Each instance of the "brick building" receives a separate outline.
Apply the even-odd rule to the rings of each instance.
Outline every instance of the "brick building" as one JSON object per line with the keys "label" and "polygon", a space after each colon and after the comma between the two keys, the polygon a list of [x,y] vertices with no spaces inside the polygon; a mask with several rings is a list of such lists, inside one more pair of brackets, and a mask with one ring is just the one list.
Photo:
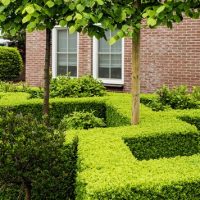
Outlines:
{"label": "brick building", "polygon": [[[173,86],[182,84],[190,86],[200,85],[200,20],[185,19],[180,25],[174,25],[173,30],[161,27],[156,29],[143,29],[141,39],[141,88],[142,92],[151,92],[162,86],[163,84]],[[107,45],[104,39],[98,41],[94,38],[89,38],[88,36],[77,33],[69,34],[66,28],[55,27],[52,31],[52,77],[70,72],[71,76],[76,77],[86,74],[91,74],[96,78],[102,80],[106,86],[125,91],[130,91],[131,73],[131,53],[132,49],[131,39],[127,38],[121,40],[112,46]],[[43,71],[45,56],[45,32],[35,32],[27,34],[26,42],[27,46],[26,59],[26,80],[30,85],[39,86],[43,85]],[[108,31],[106,36],[110,37],[113,33]]]}

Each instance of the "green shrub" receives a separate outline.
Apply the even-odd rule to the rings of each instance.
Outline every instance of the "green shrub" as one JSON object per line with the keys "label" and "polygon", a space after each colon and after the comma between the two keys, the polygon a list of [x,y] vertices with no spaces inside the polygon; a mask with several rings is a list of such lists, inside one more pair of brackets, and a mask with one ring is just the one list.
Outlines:
{"label": "green shrub", "polygon": [[[99,117],[100,118],[106,119],[106,107],[105,103],[104,98],[99,98],[96,97],[92,98],[59,98],[51,99],[50,102],[50,117],[51,123],[54,128],[58,128],[58,125],[65,115],[69,115],[75,111],[81,111],[94,112],[95,116]],[[1,93],[0,96],[1,96],[0,101],[0,106],[3,110],[3,112],[7,110],[8,109],[15,113],[21,113],[25,115],[29,113],[33,114],[38,120],[42,120],[42,109],[43,103],[42,99],[26,99],[30,96],[26,93]],[[1,114],[1,110],[0,108],[0,112]]]}
{"label": "green shrub", "polygon": [[[79,148],[77,187],[76,189],[77,193],[76,200],[92,199],[96,200],[101,199],[156,199],[167,199],[174,200],[179,199],[183,200],[190,199],[197,199],[200,191],[200,176],[199,172],[200,168],[199,164],[200,160],[199,154],[193,154],[199,152],[199,141],[200,137],[196,128],[184,122],[176,123],[167,123],[160,125],[155,121],[150,126],[140,127],[142,126],[101,129],[91,129],[87,131],[80,130],[75,132],[79,138]],[[147,160],[139,160],[131,154],[130,150],[123,141],[123,139],[127,140],[132,139],[142,139],[138,150]],[[133,147],[138,143],[131,143]],[[172,155],[177,157],[170,158]],[[154,142],[151,147],[152,140]],[[165,155],[167,158],[163,158]]]}
{"label": "green shrub", "polygon": [[94,115],[94,112],[82,112],[78,111],[80,112],[73,112],[72,114],[65,116],[64,117],[59,125],[59,129],[61,130],[74,129],[88,129],[98,127],[105,127],[105,123],[104,123],[102,118],[99,118]]}
{"label": "green shrub", "polygon": [[43,89],[41,88],[35,87],[31,87],[27,85],[22,82],[16,83],[10,82],[0,81],[0,92],[5,92],[3,93],[12,92],[25,92],[30,94],[29,98],[42,98],[43,96]]}
{"label": "green shrub", "polygon": [[62,97],[60,98],[67,97],[86,97],[101,96],[105,95],[105,89],[101,82],[97,80],[96,80],[90,76],[85,76],[75,79],[77,78],[71,78],[68,76],[60,76],[53,79],[52,80],[50,86],[50,96],[53,97]]}
{"label": "green shrub", "polygon": [[[76,159],[76,144],[72,144],[67,146],[64,145],[64,134],[52,130],[37,120],[31,115],[25,115],[10,113],[5,113],[1,115],[0,128],[0,198],[9,199],[18,199],[19,194],[22,192],[24,196],[29,194],[33,195],[31,199],[37,200],[44,199],[68,199],[73,198],[74,177],[76,169],[75,167]],[[8,193],[11,188],[15,193]]]}
{"label": "green shrub", "polygon": [[190,94],[187,89],[187,87],[182,85],[183,86],[175,87],[172,89],[166,86],[164,86],[157,91],[157,95],[152,98],[152,97],[145,96],[141,98],[141,102],[148,106],[152,108],[153,111],[161,111],[166,110],[170,108],[175,109],[188,109],[197,108],[198,106],[197,98],[198,94],[198,92],[197,90],[192,93],[194,94]]}
{"label": "green shrub", "polygon": [[16,48],[6,47],[0,47],[0,80],[4,80],[9,81],[14,80],[19,76],[23,66],[22,61],[22,60],[21,56],[19,52]]}
{"label": "green shrub", "polygon": [[139,160],[145,160],[163,158],[168,158],[178,156],[190,156],[194,154],[200,153],[199,145],[200,143],[200,135],[198,134],[190,133],[184,134],[186,133],[181,133],[177,134],[172,132],[171,134],[163,135],[157,135],[150,137],[145,137],[131,138],[125,139],[126,144],[128,145],[131,151],[135,157]]}
{"label": "green shrub", "polygon": [[168,87],[164,86],[159,90],[158,89],[157,93],[159,96],[159,101],[164,105],[169,105],[171,108],[176,109],[186,109],[195,108],[197,107],[197,103],[195,99],[191,97],[191,96],[188,92],[187,87],[182,85],[183,86],[176,87],[170,90]]}
{"label": "green shrub", "polygon": [[192,97],[198,101],[200,101],[200,87],[198,86],[194,86],[192,90]]}

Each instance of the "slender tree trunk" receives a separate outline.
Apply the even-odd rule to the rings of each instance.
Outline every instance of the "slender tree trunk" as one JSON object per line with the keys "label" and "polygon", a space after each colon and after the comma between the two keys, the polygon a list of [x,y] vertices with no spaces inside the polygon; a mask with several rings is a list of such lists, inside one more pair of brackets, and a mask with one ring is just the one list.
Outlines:
{"label": "slender tree trunk", "polygon": [[24,183],[25,196],[25,200],[31,200],[31,188],[32,190],[31,184],[27,183]]}
{"label": "slender tree trunk", "polygon": [[48,126],[49,120],[49,94],[50,82],[49,78],[50,79],[49,75],[50,61],[50,45],[51,35],[51,31],[50,29],[46,29],[46,44],[45,55],[45,59],[44,76],[44,96],[43,109],[43,113],[45,117],[45,122]]}
{"label": "slender tree trunk", "polygon": [[131,124],[135,125],[139,124],[140,116],[140,31],[138,31],[137,36],[136,38],[132,38],[132,117]]}

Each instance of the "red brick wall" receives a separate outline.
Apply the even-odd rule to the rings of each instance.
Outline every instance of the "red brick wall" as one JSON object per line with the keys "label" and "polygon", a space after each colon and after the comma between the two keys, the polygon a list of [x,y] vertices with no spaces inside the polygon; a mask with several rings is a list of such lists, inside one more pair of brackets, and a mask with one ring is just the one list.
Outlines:
{"label": "red brick wall", "polygon": [[43,84],[44,71],[45,57],[45,44],[46,44],[45,40],[46,38],[45,31],[38,31],[40,32],[28,33],[27,32],[26,41],[26,81],[29,85],[36,86],[42,86]]}
{"label": "red brick wall", "polygon": [[78,68],[79,72],[79,76],[88,75],[92,74],[92,39],[86,35],[80,34],[79,35],[79,58],[78,56],[79,63]]}
{"label": "red brick wall", "polygon": [[[200,20],[192,20],[186,19],[183,23],[174,26],[173,30],[161,27],[156,29],[143,29],[141,37],[141,92],[153,92],[164,84],[171,86],[183,84],[190,86],[196,85],[200,85]],[[27,34],[27,46],[26,79],[27,82],[32,85],[41,85],[43,77],[44,56],[45,46],[45,32],[36,32],[31,34]],[[79,47],[79,76],[86,74],[92,74],[92,39],[87,36],[80,34]],[[124,57],[125,63],[124,62],[125,67],[124,72],[125,76],[124,91],[130,91],[131,85],[131,47],[132,49],[131,39],[127,38],[125,40],[125,53]]]}
{"label": "red brick wall", "polygon": [[189,86],[200,85],[200,20],[192,20],[186,19],[184,22],[178,25],[174,25],[174,29],[160,28],[152,30],[148,29],[143,30],[142,34],[141,51],[141,88],[142,92],[151,92],[165,84],[170,86],[174,86],[183,84]]}

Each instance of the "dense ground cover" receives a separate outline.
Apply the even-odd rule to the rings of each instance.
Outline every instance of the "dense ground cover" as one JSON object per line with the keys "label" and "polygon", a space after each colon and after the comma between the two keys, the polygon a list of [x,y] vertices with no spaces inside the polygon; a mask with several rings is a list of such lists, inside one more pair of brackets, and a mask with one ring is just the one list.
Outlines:
{"label": "dense ground cover", "polygon": [[[77,195],[76,199],[198,199],[200,194],[200,137],[198,129],[185,121],[196,124],[200,122],[200,110],[173,110],[162,112],[154,112],[150,109],[141,104],[142,113],[140,126],[135,127],[131,126],[102,129],[95,129],[87,131],[77,131],[69,133],[72,137],[77,134],[79,139],[78,150],[78,163],[77,186],[76,191]],[[130,104],[131,96],[123,94],[114,94],[106,101],[112,102],[112,106],[116,109],[119,116],[114,115],[109,120],[115,125],[120,124],[120,113],[126,120],[124,125],[126,125],[130,119]],[[70,143],[70,137],[66,138]]]}
{"label": "dense ground cover", "polygon": [[[56,119],[54,125],[65,115],[77,110],[95,111],[96,115],[105,119],[107,128],[99,128],[87,130],[66,131],[66,145],[70,146],[74,145],[74,140],[78,137],[76,191],[76,199],[179,199],[199,199],[200,193],[200,137],[198,127],[200,127],[200,109],[180,110],[170,110],[155,112],[141,103],[141,123],[137,126],[130,126],[131,106],[131,96],[128,94],[116,94],[110,93],[104,97],[83,98],[77,99],[68,98],[66,99],[60,99],[56,98],[51,100],[51,116]],[[8,108],[18,112],[32,112],[37,116],[41,116],[42,100],[38,99],[29,99],[29,94],[23,93],[0,93],[0,107]],[[149,100],[152,96],[144,95],[143,99]]]}

